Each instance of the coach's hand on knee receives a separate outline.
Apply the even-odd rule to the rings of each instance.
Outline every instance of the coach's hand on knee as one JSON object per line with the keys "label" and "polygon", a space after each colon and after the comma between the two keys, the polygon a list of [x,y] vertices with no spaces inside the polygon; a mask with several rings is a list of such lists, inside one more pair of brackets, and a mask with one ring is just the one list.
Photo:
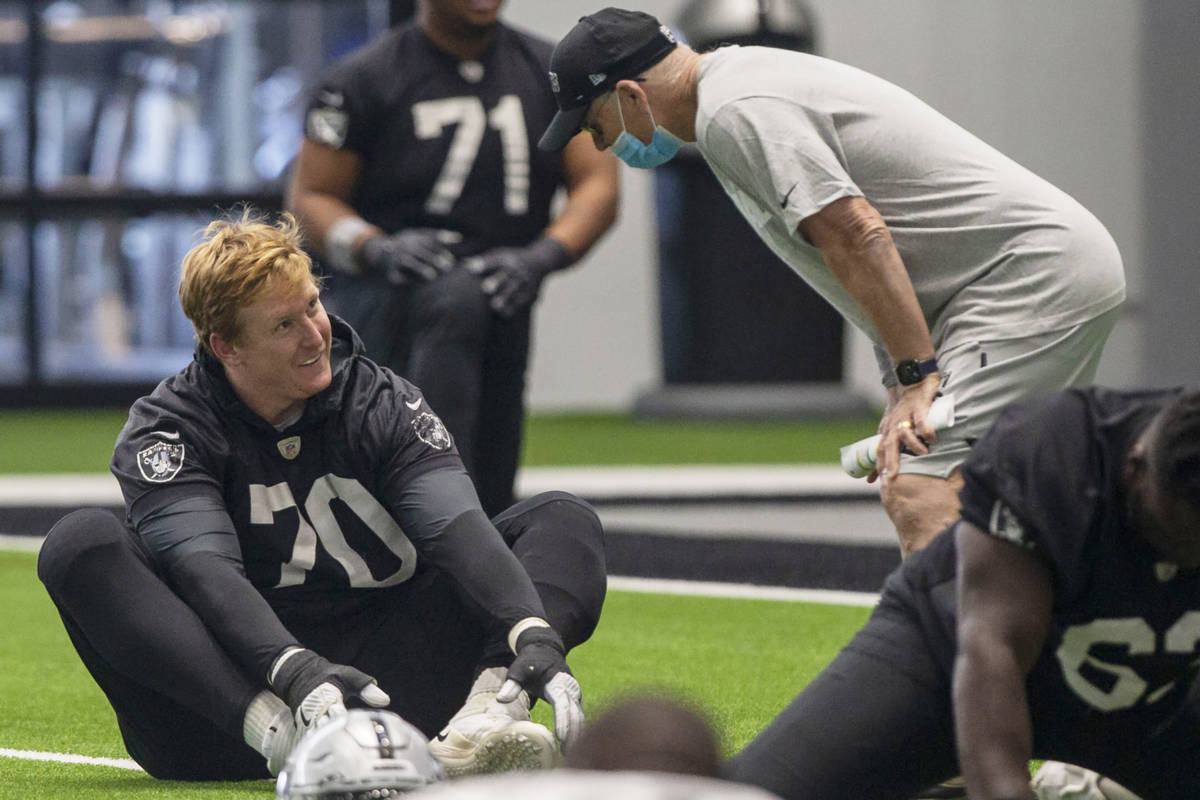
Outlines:
{"label": "coach's hand on knee", "polygon": [[386,707],[390,702],[389,696],[378,687],[374,678],[352,667],[330,662],[311,650],[294,647],[286,650],[276,659],[269,676],[269,684],[294,712],[298,726],[305,729],[314,729],[333,716],[346,712],[345,700],[349,697],[358,697],[366,704],[375,707]]}
{"label": "coach's hand on knee", "polygon": [[583,728],[582,690],[565,662],[565,648],[560,636],[549,626],[542,625],[535,627],[529,627],[520,632],[513,646],[516,656],[507,673],[507,680],[495,698],[502,703],[514,702],[522,689],[548,702],[554,710],[555,732],[562,749],[566,752]]}

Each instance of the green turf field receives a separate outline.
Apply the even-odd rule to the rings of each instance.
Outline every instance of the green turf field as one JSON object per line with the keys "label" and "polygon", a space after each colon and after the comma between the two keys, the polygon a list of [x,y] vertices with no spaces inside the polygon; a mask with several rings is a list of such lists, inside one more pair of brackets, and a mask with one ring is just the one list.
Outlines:
{"label": "green turf field", "polygon": [[[585,705],[592,714],[624,693],[646,688],[666,689],[707,709],[728,753],[741,745],[763,726],[836,652],[865,620],[870,609],[774,601],[738,600],[611,592],[594,638],[571,654],[570,662],[585,691]],[[4,609],[4,624],[0,629],[0,748],[126,758],[112,713],[72,649],[54,609],[35,576],[33,554],[0,551],[0,608]],[[156,781],[142,774],[108,767],[47,763],[0,757],[0,800],[37,797],[83,800],[150,798],[223,800],[272,797],[272,785],[266,781],[243,784],[187,784]],[[551,721],[540,703],[535,715],[542,723]]]}
{"label": "green turf field", "polygon": [[[530,466],[703,463],[837,463],[839,447],[875,432],[876,418],[833,422],[738,422],[640,421],[620,415],[540,415],[528,421],[523,462]],[[124,422],[125,410],[4,410],[0,412],[0,473],[106,472],[113,444]]]}

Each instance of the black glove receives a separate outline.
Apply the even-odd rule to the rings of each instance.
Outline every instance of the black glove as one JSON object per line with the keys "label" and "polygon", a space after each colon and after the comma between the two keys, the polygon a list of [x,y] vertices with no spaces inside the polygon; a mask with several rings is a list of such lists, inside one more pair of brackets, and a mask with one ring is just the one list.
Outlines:
{"label": "black glove", "polygon": [[269,682],[274,692],[282,698],[295,713],[297,726],[303,729],[315,728],[331,717],[346,712],[344,698],[358,696],[369,706],[384,707],[390,703],[390,697],[377,686],[374,678],[352,667],[332,663],[307,648],[285,652],[272,670]]}
{"label": "black glove", "polygon": [[379,235],[368,238],[360,245],[356,254],[356,260],[364,273],[383,275],[391,283],[399,285],[429,281],[453,267],[457,258],[448,247],[461,241],[461,235],[453,231],[431,228],[411,228],[389,235]]}
{"label": "black glove", "polygon": [[532,305],[537,298],[541,284],[547,275],[570,264],[571,256],[559,242],[547,235],[524,247],[499,247],[464,260],[463,266],[483,279],[481,285],[482,291],[489,296],[489,304],[494,311],[505,317],[510,317]]}
{"label": "black glove", "polygon": [[565,662],[565,648],[559,635],[551,627],[534,627],[521,632],[516,643],[516,657],[509,668],[506,681],[496,696],[497,701],[504,703],[511,702],[518,697],[521,689],[548,702],[554,708],[555,732],[564,751],[573,743],[583,728],[582,690]]}

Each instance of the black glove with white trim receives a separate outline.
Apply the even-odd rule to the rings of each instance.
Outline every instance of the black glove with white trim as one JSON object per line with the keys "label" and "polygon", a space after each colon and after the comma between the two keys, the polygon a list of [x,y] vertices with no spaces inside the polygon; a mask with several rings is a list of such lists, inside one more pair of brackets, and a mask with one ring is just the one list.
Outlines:
{"label": "black glove with white trim", "polygon": [[383,275],[391,284],[404,285],[430,281],[453,267],[457,259],[449,247],[462,241],[461,235],[453,231],[431,228],[410,228],[393,234],[374,236],[365,240],[358,248],[356,260],[364,273]]}
{"label": "black glove with white trim", "polygon": [[286,651],[278,658],[271,671],[269,683],[275,693],[283,699],[295,714],[297,726],[307,731],[315,728],[334,716],[346,713],[345,697],[358,697],[367,705],[380,708],[390,705],[390,697],[377,686],[374,678],[352,667],[331,663],[310,649],[294,648]]}
{"label": "black glove with white trim", "polygon": [[547,235],[524,247],[499,247],[463,260],[463,266],[481,278],[481,289],[489,298],[489,304],[494,311],[504,317],[510,317],[532,305],[538,296],[542,282],[549,273],[568,266],[572,261],[571,256],[558,241]]}
{"label": "black glove with white trim", "polygon": [[497,702],[508,703],[516,699],[522,689],[550,704],[554,712],[556,735],[564,752],[573,744],[583,728],[582,690],[565,662],[565,648],[560,636],[551,627],[539,626],[526,629],[518,636],[515,647],[516,657],[507,671],[507,679],[496,696]]}

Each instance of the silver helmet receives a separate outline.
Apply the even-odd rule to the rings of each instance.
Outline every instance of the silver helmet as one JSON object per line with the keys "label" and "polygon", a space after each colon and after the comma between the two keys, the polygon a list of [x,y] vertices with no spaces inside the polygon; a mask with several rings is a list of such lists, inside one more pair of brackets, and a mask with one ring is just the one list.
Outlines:
{"label": "silver helmet", "polygon": [[394,713],[381,710],[354,709],[329,721],[303,738],[289,756],[277,782],[277,797],[281,800],[379,800],[392,797],[444,779],[443,767],[430,750],[428,740],[413,726]]}

